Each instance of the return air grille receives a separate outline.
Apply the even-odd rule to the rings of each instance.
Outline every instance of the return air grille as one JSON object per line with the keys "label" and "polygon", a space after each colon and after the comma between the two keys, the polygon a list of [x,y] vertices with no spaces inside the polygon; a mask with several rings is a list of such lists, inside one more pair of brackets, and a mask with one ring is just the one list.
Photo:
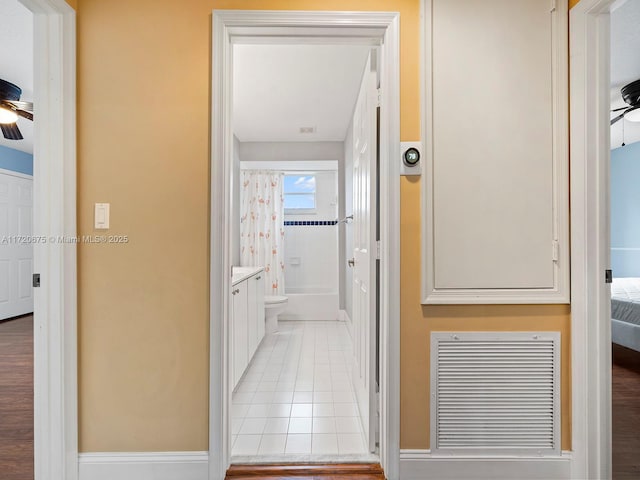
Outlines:
{"label": "return air grille", "polygon": [[559,407],[560,403],[559,362],[560,334],[556,332],[490,332],[444,333],[432,333],[431,364],[431,426],[431,445],[433,453],[489,454],[508,453],[515,454],[560,455]]}

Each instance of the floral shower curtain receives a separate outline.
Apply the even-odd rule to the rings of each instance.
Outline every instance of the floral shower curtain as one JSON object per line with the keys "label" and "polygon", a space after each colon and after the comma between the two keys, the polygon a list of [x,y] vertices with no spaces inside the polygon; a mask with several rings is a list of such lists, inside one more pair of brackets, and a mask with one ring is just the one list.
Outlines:
{"label": "floral shower curtain", "polygon": [[283,173],[277,172],[250,170],[243,170],[241,176],[241,221],[240,232],[241,266],[263,266],[265,271],[265,294],[270,295],[284,295],[284,257],[283,248],[284,240]]}

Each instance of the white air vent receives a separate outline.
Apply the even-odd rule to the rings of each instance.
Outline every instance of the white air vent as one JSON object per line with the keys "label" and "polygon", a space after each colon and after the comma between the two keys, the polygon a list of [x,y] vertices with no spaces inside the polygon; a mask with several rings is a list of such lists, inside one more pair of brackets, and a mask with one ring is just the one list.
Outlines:
{"label": "white air vent", "polygon": [[509,454],[560,455],[560,332],[468,332],[464,333],[436,332],[431,336],[431,449],[433,453],[474,455]]}

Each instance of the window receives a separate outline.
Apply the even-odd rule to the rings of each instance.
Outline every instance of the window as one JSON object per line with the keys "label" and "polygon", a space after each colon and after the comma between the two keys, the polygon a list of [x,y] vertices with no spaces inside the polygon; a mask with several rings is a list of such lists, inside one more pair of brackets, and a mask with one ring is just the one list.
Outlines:
{"label": "window", "polygon": [[285,213],[292,214],[315,213],[316,207],[316,179],[315,175],[303,174],[285,174],[284,179],[284,203]]}

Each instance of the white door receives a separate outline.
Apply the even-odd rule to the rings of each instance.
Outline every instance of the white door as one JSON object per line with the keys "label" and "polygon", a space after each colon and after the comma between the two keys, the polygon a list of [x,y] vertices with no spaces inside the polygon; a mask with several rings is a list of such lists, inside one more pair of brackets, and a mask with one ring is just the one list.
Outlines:
{"label": "white door", "polygon": [[371,68],[371,54],[365,67],[357,102],[354,110],[353,125],[353,238],[354,245],[353,262],[353,342],[355,360],[353,374],[354,385],[361,419],[368,448],[372,453],[375,449],[375,440],[377,417],[375,406],[376,387],[375,383],[376,335],[375,321],[376,309],[376,157],[376,123],[377,95],[376,74]]}
{"label": "white door", "polygon": [[33,260],[32,227],[33,193],[33,179],[8,173],[0,173],[0,320],[33,312],[33,297],[32,282]]}

